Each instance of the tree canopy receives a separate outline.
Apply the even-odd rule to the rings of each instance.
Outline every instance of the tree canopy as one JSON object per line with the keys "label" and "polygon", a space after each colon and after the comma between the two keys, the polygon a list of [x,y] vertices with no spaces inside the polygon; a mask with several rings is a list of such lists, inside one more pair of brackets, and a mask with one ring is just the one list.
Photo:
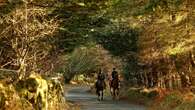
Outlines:
{"label": "tree canopy", "polygon": [[[19,72],[18,70],[22,71],[26,74],[25,68],[28,68],[29,71],[34,70],[41,71],[45,68],[52,67],[54,71],[63,61],[59,60],[63,55],[68,58],[73,55],[72,52],[81,47],[89,48],[91,46],[95,47],[100,45],[115,59],[121,59],[121,62],[124,66],[124,72],[126,76],[136,73],[132,76],[137,76],[140,71],[144,71],[148,74],[159,71],[165,73],[180,73],[182,69],[190,73],[194,64],[194,26],[193,22],[194,14],[194,2],[187,0],[175,0],[171,1],[167,0],[103,0],[64,0],[19,0],[15,1],[11,0],[2,0],[0,14],[0,29],[1,35],[0,39],[1,58],[0,63],[2,69],[10,69]],[[70,60],[64,60],[64,62],[68,62]],[[52,60],[56,58],[56,62]]]}

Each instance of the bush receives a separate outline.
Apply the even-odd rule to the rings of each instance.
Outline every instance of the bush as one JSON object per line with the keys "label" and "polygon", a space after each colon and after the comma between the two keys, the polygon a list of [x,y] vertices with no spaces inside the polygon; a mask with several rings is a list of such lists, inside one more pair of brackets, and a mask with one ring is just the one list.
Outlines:
{"label": "bush", "polygon": [[24,103],[22,104],[21,100],[14,88],[13,85],[7,85],[5,86],[4,84],[0,83],[0,109],[3,110],[15,110],[22,109],[23,106],[27,108],[31,108],[30,107],[29,103],[27,106],[26,104],[28,103]]}
{"label": "bush", "polygon": [[166,96],[164,100],[161,104],[161,106],[166,108],[166,110],[171,110],[175,108],[179,105],[182,104],[182,97],[176,93],[172,93],[170,94],[167,96]]}
{"label": "bush", "polygon": [[149,94],[151,93],[148,91],[146,91],[140,88],[133,88],[132,90],[132,88],[128,90],[128,98],[132,101],[136,103],[141,104],[148,105],[150,103],[151,99],[150,100],[151,96]]}
{"label": "bush", "polygon": [[33,73],[31,76],[23,80],[21,80],[17,82],[14,82],[17,84],[6,84],[0,83],[0,109],[7,110],[21,110],[25,108],[25,110],[35,110],[33,109],[39,110],[39,109],[43,110],[47,109],[48,110],[56,110],[69,108],[65,102],[64,95],[64,91],[62,87],[61,82],[56,79],[49,78],[46,80],[44,79],[39,75]]}
{"label": "bush", "polygon": [[[188,93],[182,94],[179,92],[173,92],[167,95],[158,103],[154,102],[154,106],[151,106],[153,107],[148,110],[194,110],[195,106],[195,103],[194,94],[190,94],[190,96]],[[187,97],[189,98],[186,98]]]}

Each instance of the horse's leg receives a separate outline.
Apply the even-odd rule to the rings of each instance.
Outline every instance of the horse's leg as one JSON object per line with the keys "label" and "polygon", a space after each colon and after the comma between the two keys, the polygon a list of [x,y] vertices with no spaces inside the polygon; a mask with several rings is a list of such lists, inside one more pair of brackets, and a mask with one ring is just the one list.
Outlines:
{"label": "horse's leg", "polygon": [[117,93],[116,91],[117,100],[119,100],[119,88],[116,89]]}
{"label": "horse's leg", "polygon": [[117,99],[119,100],[120,88],[121,84],[119,80],[118,82],[117,93]]}
{"label": "horse's leg", "polygon": [[114,88],[110,87],[110,93],[113,97],[113,89]]}
{"label": "horse's leg", "polygon": [[113,92],[112,81],[109,82],[110,89],[110,93],[113,97]]}
{"label": "horse's leg", "polygon": [[113,100],[115,100],[116,92],[116,90],[117,89],[113,88]]}
{"label": "horse's leg", "polygon": [[101,91],[97,90],[98,100],[100,100],[100,92]]}
{"label": "horse's leg", "polygon": [[101,100],[103,100],[104,94],[103,89],[101,95]]}
{"label": "horse's leg", "polygon": [[110,90],[111,96],[112,94],[112,89],[111,84],[109,84]]}
{"label": "horse's leg", "polygon": [[101,96],[99,92],[98,97],[99,102],[101,100]]}

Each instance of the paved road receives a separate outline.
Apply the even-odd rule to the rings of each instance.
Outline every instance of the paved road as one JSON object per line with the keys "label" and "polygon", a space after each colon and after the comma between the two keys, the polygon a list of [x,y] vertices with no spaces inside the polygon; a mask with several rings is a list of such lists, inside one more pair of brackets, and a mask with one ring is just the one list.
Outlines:
{"label": "paved road", "polygon": [[146,109],[142,106],[138,105],[130,104],[124,101],[114,101],[110,98],[112,97],[105,97],[104,101],[101,101],[101,102],[97,100],[97,96],[88,92],[86,92],[90,89],[86,87],[75,87],[69,91],[68,92],[66,95],[66,100],[67,100],[76,104],[80,105],[81,109],[82,110],[144,110]]}

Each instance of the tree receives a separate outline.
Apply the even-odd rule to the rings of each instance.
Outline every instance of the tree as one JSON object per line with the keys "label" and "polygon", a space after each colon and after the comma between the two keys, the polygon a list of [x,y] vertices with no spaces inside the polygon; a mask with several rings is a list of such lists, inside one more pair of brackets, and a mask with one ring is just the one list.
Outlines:
{"label": "tree", "polygon": [[[24,1],[23,5],[17,8],[12,10],[11,12],[1,17],[0,28],[0,45],[2,45],[1,50],[1,56],[5,56],[0,60],[1,68],[1,70],[10,69],[12,69],[18,73],[18,78],[21,79],[25,77],[25,73],[31,70],[37,70],[37,64],[36,64],[39,60],[44,58],[45,56],[49,54],[50,49],[54,48],[50,45],[50,40],[51,38],[57,31],[59,25],[59,21],[55,20],[55,18],[49,18],[48,15],[47,9],[45,8],[40,7],[31,5],[32,2]],[[30,70],[26,71],[27,67]]]}

